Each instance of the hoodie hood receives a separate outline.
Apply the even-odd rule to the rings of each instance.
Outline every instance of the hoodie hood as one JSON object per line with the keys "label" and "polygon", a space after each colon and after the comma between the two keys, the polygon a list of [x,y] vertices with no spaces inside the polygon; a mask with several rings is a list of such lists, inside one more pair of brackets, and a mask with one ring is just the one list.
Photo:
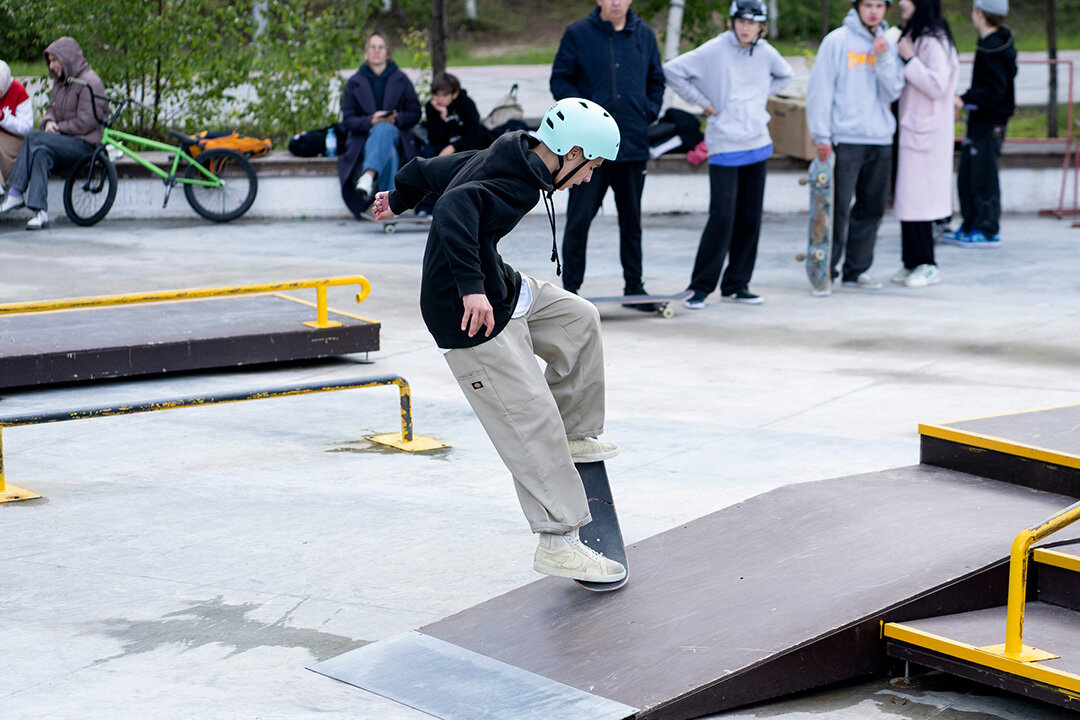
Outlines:
{"label": "hoodie hood", "polygon": [[[856,9],[852,8],[845,17],[843,23],[844,27],[871,42],[874,37],[863,23]],[[889,26],[887,20],[883,19],[878,25],[876,29],[876,35],[884,35]]]}
{"label": "hoodie hood", "polygon": [[1014,47],[1014,38],[1011,30],[1007,27],[1002,26],[985,38],[980,38],[977,42],[976,50],[978,53],[995,54],[1007,52]]}
{"label": "hoodie hood", "polygon": [[542,142],[526,131],[516,131],[502,134],[491,146],[496,150],[485,157],[485,171],[491,176],[516,176],[541,192],[552,192],[554,180],[551,173],[538,155],[530,151]]}
{"label": "hoodie hood", "polygon": [[79,77],[89,66],[79,45],[75,39],[67,36],[60,38],[49,45],[45,50],[45,55],[52,55],[60,60],[62,74],[57,80],[63,80],[69,77]]}

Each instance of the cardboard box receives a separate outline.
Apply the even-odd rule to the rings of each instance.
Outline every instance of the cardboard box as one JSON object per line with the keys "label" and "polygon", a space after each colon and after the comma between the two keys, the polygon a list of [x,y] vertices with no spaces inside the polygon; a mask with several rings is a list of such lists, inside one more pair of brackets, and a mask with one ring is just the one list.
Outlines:
{"label": "cardboard box", "polygon": [[807,126],[805,100],[801,98],[791,98],[772,95],[767,102],[767,109],[771,117],[769,128],[773,143],[774,153],[787,155],[802,160],[811,160],[816,154],[816,148]]}

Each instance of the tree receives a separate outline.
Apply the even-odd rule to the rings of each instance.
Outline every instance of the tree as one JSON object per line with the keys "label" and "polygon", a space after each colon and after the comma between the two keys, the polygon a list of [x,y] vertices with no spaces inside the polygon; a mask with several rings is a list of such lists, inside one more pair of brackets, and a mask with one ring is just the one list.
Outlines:
{"label": "tree", "polygon": [[447,53],[446,42],[447,31],[445,9],[445,0],[432,0],[431,43],[431,55],[432,73],[437,74],[446,72],[446,57]]}
{"label": "tree", "polygon": [[1047,38],[1049,66],[1049,98],[1047,115],[1048,121],[1048,138],[1058,138],[1058,104],[1057,100],[1058,88],[1057,46],[1056,27],[1056,0],[1047,0]]}

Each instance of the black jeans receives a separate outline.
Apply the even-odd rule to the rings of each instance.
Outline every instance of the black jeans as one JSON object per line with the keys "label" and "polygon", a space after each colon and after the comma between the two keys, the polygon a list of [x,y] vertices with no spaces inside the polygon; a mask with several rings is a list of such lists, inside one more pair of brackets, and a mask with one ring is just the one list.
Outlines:
{"label": "black jeans", "polygon": [[1001,212],[998,162],[1006,130],[1006,124],[997,125],[979,122],[970,123],[961,149],[958,173],[958,186],[960,205],[963,221],[961,228],[964,232],[980,231],[989,238],[999,233]]}
{"label": "black jeans", "polygon": [[588,234],[591,223],[600,208],[608,187],[612,188],[618,215],[620,234],[620,255],[625,285],[628,290],[638,290],[642,284],[641,201],[646,172],[646,161],[605,162],[594,171],[590,182],[572,188],[569,192],[566,224],[562,247],[563,287],[572,292],[577,292],[584,280]]}
{"label": "black jeans", "polygon": [[911,270],[923,264],[935,265],[933,230],[933,221],[901,221],[902,261],[905,268]]}
{"label": "black jeans", "polygon": [[834,220],[832,250],[832,277],[837,277],[841,257],[843,257],[842,277],[843,281],[852,281],[872,266],[877,234],[887,203],[892,156],[892,145],[849,145],[839,144],[834,147],[836,157],[834,175]]}
{"label": "black jeans", "polygon": [[766,174],[766,161],[740,167],[709,166],[710,188],[709,218],[701,237],[689,289],[707,295],[716,289],[726,256],[729,260],[720,285],[723,296],[747,289],[755,266],[760,231],[762,206]]}
{"label": "black jeans", "polygon": [[14,166],[8,186],[23,192],[25,205],[32,210],[43,210],[47,208],[48,177],[56,163],[72,163],[81,159],[93,151],[93,145],[80,139],[62,134],[34,130],[27,134]]}

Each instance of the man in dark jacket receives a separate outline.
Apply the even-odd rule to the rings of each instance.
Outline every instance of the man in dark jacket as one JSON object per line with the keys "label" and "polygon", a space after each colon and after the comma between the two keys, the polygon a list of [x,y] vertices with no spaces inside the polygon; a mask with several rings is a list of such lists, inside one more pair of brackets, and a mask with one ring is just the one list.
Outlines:
{"label": "man in dark jacket", "polygon": [[[569,26],[563,36],[553,64],[549,87],[556,100],[569,97],[587,98],[608,109],[618,124],[622,135],[622,144],[616,162],[604,163],[588,185],[576,187],[570,192],[562,251],[565,264],[563,287],[576,294],[584,279],[587,241],[590,226],[610,186],[613,190],[620,226],[620,258],[623,269],[625,294],[644,294],[641,237],[641,200],[648,157],[648,127],[658,116],[663,98],[665,82],[658,45],[652,29],[630,10],[631,0],[597,0],[598,7],[586,18]],[[651,311],[653,307],[635,304],[636,309]]]}
{"label": "man in dark jacket", "polygon": [[1008,0],[975,0],[971,18],[979,34],[970,89],[956,100],[957,108],[968,111],[967,133],[962,145],[958,173],[958,189],[963,223],[956,231],[945,236],[945,242],[963,247],[982,248],[1000,246],[1000,190],[997,161],[1001,152],[1008,120],[1015,111],[1015,83],[1017,53],[1011,30],[1002,24],[1008,11]]}
{"label": "man in dark jacket", "polygon": [[407,161],[416,155],[415,140],[411,130],[420,120],[421,108],[412,83],[391,59],[389,43],[380,33],[372,33],[365,44],[365,62],[347,82],[342,99],[342,122],[347,132],[345,151],[338,158],[339,178],[345,203],[357,217],[367,209],[376,190],[393,189],[393,180],[400,163],[399,153]]}
{"label": "man in dark jacket", "polygon": [[46,48],[45,57],[53,85],[49,103],[39,131],[31,131],[26,137],[12,170],[9,191],[0,205],[0,214],[24,205],[35,213],[25,226],[29,230],[40,230],[48,223],[47,208],[48,177],[56,163],[72,163],[89,154],[102,137],[102,122],[108,110],[103,83],[87,62],[77,41],[70,37],[61,37]]}
{"label": "man in dark jacket", "polygon": [[[423,263],[420,303],[423,319],[486,431],[512,475],[519,500],[533,532],[540,535],[533,568],[542,573],[588,581],[613,582],[625,579],[625,567],[591,549],[578,538],[578,529],[592,520],[576,463],[598,461],[614,456],[618,448],[595,437],[604,431],[604,364],[598,312],[592,304],[548,282],[521,275],[502,260],[497,245],[544,194],[549,215],[553,190],[588,182],[604,159],[615,159],[619,146],[619,129],[609,114],[596,104],[574,97],[550,107],[534,137],[522,131],[504,134],[487,149],[411,161],[397,174],[395,191],[377,194],[372,211],[378,220],[387,220],[414,206],[429,193],[438,193]],[[541,372],[535,356],[545,359],[546,371]]]}

